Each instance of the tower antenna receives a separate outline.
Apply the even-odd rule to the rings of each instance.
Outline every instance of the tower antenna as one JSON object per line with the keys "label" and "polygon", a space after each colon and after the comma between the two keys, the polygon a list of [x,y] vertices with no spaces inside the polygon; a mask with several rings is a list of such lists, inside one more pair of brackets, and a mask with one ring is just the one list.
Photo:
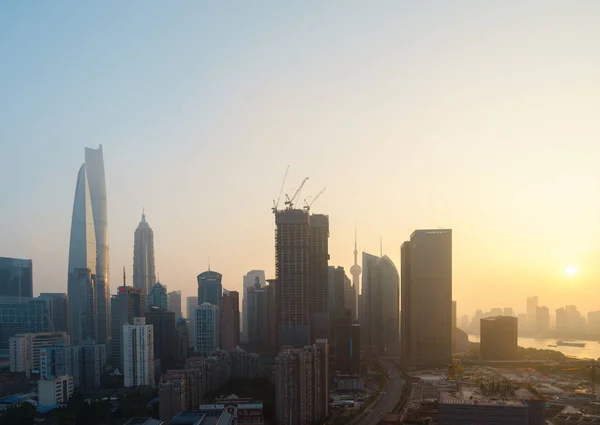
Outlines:
{"label": "tower antenna", "polygon": [[125,266],[123,266],[123,286],[126,286],[126,277]]}

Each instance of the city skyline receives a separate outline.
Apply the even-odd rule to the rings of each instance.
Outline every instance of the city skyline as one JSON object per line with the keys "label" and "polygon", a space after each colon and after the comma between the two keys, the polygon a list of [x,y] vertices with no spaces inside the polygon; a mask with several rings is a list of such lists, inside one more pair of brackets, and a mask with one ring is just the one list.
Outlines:
{"label": "city skyline", "polygon": [[[110,225],[110,293],[115,295],[122,267],[132,270],[132,235],[142,207],[152,211],[152,225],[161,231],[155,242],[163,284],[187,297],[195,294],[197,275],[210,254],[214,268],[223,273],[223,286],[242,293],[242,276],[250,269],[266,270],[266,278],[274,278],[273,219],[269,209],[277,196],[286,165],[292,165],[284,191],[291,195],[304,177],[310,176],[300,203],[328,187],[311,210],[330,215],[329,264],[351,269],[354,225],[359,229],[359,252],[378,252],[381,236],[385,252],[400,271],[400,244],[415,229],[441,226],[453,229],[453,294],[460,314],[502,305],[524,311],[524,298],[538,294],[552,311],[568,303],[590,312],[600,275],[600,223],[600,181],[594,167],[600,133],[593,115],[600,105],[597,72],[598,4],[513,4],[502,13],[493,5],[461,1],[431,9],[418,4],[339,9],[326,5],[241,6],[237,11],[192,4],[185,10],[155,4],[144,9],[145,19],[136,19],[138,9],[124,4],[108,34],[101,24],[106,14],[103,6],[39,5],[39,14],[20,4],[1,5],[0,26],[14,35],[13,42],[0,44],[0,52],[13,63],[0,71],[7,87],[0,106],[6,162],[0,173],[4,185],[0,256],[33,259],[34,292],[65,292],[74,175],[83,147],[103,144]],[[258,168],[252,159],[270,158],[268,166]],[[573,277],[565,272],[569,265],[579,270]],[[240,205],[244,205],[244,220],[238,219]],[[205,208],[206,199],[220,207]],[[235,172],[223,173],[223,165]]]}

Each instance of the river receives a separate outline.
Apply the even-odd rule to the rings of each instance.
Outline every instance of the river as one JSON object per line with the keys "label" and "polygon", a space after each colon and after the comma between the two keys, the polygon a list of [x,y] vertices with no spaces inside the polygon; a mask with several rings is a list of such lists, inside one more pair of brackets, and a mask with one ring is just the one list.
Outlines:
{"label": "river", "polygon": [[[548,347],[548,345],[556,345],[557,339],[532,338],[528,337],[518,337],[518,345],[526,348],[547,349],[559,351],[566,355],[579,357],[596,359],[600,358],[600,345],[597,341],[577,340],[577,342],[582,342],[586,343],[585,347],[570,347],[566,346],[552,347]],[[480,336],[469,334],[468,337],[470,342],[480,342]]]}

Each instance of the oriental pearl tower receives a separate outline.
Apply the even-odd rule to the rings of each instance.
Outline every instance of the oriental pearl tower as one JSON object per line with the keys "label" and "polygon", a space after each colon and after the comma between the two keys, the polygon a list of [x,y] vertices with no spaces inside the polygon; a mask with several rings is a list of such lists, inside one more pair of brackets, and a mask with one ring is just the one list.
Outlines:
{"label": "oriental pearl tower", "polygon": [[[357,249],[357,245],[356,228],[355,230],[355,237],[354,260],[354,264],[350,267],[350,272],[352,276],[352,284],[355,290],[357,295],[357,299],[360,299],[359,291],[358,286],[359,282],[359,278],[362,270],[360,266],[357,262],[357,257],[358,253]],[[360,316],[360,309],[362,303],[358,302],[358,310]],[[360,293],[362,294],[362,290]]]}

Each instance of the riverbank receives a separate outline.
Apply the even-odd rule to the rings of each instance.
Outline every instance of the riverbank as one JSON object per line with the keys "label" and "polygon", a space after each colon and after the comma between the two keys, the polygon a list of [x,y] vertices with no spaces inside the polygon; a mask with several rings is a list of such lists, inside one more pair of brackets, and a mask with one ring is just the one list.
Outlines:
{"label": "riverbank", "polygon": [[[550,347],[550,345],[556,345],[557,339],[551,338],[541,338],[519,337],[518,340],[518,345],[525,348],[534,348],[540,350],[552,350],[560,352],[567,356],[571,356],[583,358],[589,358],[596,359],[600,358],[600,345],[597,341],[585,340],[578,340],[577,342],[585,343],[585,347],[574,347],[562,346]],[[470,342],[480,343],[480,336],[478,335],[468,334]]]}

